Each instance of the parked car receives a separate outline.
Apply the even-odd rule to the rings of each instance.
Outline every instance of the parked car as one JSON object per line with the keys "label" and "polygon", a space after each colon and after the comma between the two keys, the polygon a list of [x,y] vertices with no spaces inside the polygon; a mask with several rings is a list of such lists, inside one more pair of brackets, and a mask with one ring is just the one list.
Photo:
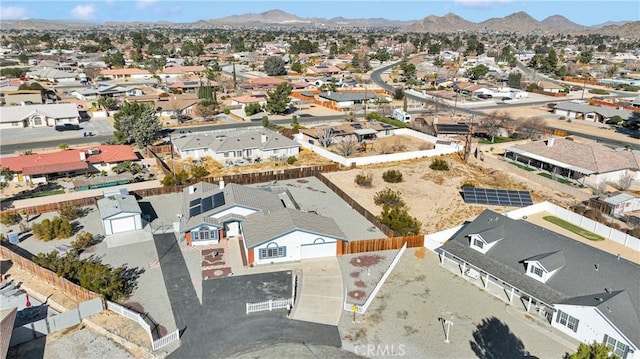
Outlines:
{"label": "parked car", "polygon": [[492,95],[488,94],[481,94],[477,95],[478,98],[485,99],[491,99],[492,97]]}
{"label": "parked car", "polygon": [[72,124],[66,123],[67,124],[56,125],[55,128],[56,131],[79,130],[80,130],[80,126],[76,124]]}

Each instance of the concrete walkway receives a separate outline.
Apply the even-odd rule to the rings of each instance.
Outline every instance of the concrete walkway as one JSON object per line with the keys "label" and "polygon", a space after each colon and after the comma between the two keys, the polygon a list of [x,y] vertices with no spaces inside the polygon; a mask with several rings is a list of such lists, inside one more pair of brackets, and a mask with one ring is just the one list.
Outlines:
{"label": "concrete walkway", "polygon": [[229,257],[234,276],[292,270],[298,273],[302,273],[298,283],[302,287],[298,290],[299,296],[291,314],[292,318],[297,320],[332,325],[338,325],[343,308],[343,283],[340,269],[337,258],[333,257],[329,258],[312,259],[299,262],[293,262],[269,265],[263,265],[252,267],[243,267],[240,244],[237,238],[230,238],[229,243]]}
{"label": "concrete walkway", "polygon": [[343,309],[343,287],[341,271],[336,257],[309,260],[305,260],[302,266],[303,273],[301,293],[293,313],[293,318],[297,320],[334,325],[339,323],[341,314]]}

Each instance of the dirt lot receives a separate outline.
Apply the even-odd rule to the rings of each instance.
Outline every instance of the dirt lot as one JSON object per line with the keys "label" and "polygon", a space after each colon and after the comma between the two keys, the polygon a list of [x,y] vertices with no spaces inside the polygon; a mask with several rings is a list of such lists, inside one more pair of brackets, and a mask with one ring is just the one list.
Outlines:
{"label": "dirt lot", "polygon": [[[465,204],[460,193],[461,185],[466,182],[474,183],[475,187],[532,191],[534,202],[547,201],[558,203],[573,203],[574,199],[562,193],[556,193],[549,189],[512,174],[483,168],[476,165],[463,163],[456,154],[445,158],[451,167],[451,171],[434,171],[429,168],[432,159],[426,159],[400,162],[393,165],[382,165],[368,166],[363,168],[325,174],[331,181],[346,191],[349,195],[374,214],[380,213],[381,208],[375,205],[373,198],[375,193],[387,187],[400,191],[403,199],[410,209],[411,214],[422,222],[422,232],[427,233],[446,229],[473,218],[487,208],[502,212],[514,209],[513,207],[503,207]],[[387,183],[382,180],[382,173],[390,169],[399,170],[403,175],[403,182],[394,184]],[[356,175],[365,172],[373,176],[373,185],[368,189],[354,184]]]}
{"label": "dirt lot", "polygon": [[[352,154],[348,157],[360,157],[401,152],[416,151],[434,149],[434,144],[430,143],[414,137],[405,135],[394,135],[394,136],[378,138],[372,143],[368,143],[355,153]],[[327,149],[337,154],[342,155],[339,145],[332,145]]]}

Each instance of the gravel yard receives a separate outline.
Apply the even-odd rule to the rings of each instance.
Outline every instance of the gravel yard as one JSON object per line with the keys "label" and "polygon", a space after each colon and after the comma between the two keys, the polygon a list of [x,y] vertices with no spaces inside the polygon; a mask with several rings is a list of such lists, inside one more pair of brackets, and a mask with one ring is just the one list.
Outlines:
{"label": "gravel yard", "polygon": [[367,301],[373,290],[389,267],[399,250],[388,250],[382,251],[344,255],[339,257],[338,260],[343,278],[344,287],[347,294],[346,302],[353,304],[362,305]]}
{"label": "gravel yard", "polygon": [[[424,248],[409,248],[404,254],[365,314],[358,314],[354,324],[352,313],[343,310],[339,326],[344,348],[357,354],[374,357],[441,358],[519,358],[528,355],[540,358],[559,358],[577,348],[577,343],[569,338],[545,325],[540,324],[529,316],[450,271],[439,266],[438,257]],[[439,318],[452,320],[454,324],[450,330],[450,343],[445,343],[444,328]]]}

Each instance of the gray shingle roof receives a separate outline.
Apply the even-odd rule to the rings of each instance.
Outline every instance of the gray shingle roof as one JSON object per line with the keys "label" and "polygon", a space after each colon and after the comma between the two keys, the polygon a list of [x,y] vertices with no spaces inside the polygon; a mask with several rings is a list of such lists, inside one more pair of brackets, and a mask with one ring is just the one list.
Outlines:
{"label": "gray shingle roof", "polygon": [[[626,290],[630,302],[627,306],[621,301],[612,301],[609,306],[611,311],[602,312],[636,344],[640,345],[640,321],[638,317],[640,309],[640,265],[631,262],[525,221],[511,219],[487,209],[440,248],[452,254],[533,296],[548,304],[558,303],[573,298],[602,293],[606,288],[612,291]],[[566,263],[545,284],[525,275],[524,261],[542,255],[547,258],[550,253],[562,252]],[[469,247],[468,235],[478,233],[497,224],[504,227],[505,239],[497,243],[485,255]],[[557,265],[559,258],[552,256],[549,260],[551,266]],[[625,321],[635,323],[635,330],[630,331]],[[496,216],[500,216],[497,221],[493,220]]]}
{"label": "gray shingle roof", "polygon": [[563,102],[556,105],[555,109],[581,113],[596,113],[600,115],[605,117],[610,118],[614,116],[620,116],[621,119],[627,119],[631,116],[631,111],[620,110],[612,108],[594,106],[586,104],[582,104],[569,102]]}
{"label": "gray shingle roof", "polygon": [[97,205],[101,215],[101,219],[105,219],[117,214],[122,213],[135,213],[139,214],[142,213],[139,205],[137,201],[133,195],[111,195],[113,196],[108,196],[97,201]]}
{"label": "gray shingle roof", "polygon": [[359,101],[374,99],[376,98],[375,93],[371,92],[323,92],[319,94],[319,97],[326,99],[331,100],[338,102]]}
{"label": "gray shingle roof", "polygon": [[206,135],[200,134],[178,138],[173,140],[173,144],[181,151],[209,148],[216,153],[220,152],[237,151],[245,149],[252,149],[271,150],[283,148],[300,147],[296,142],[276,132],[264,129],[258,130],[250,130],[226,133],[218,135]]}
{"label": "gray shingle roof", "polygon": [[[204,182],[199,183],[183,188],[183,200],[181,228],[183,231],[205,222],[213,224],[208,218],[215,214],[235,206],[239,206],[260,211],[261,210],[275,210],[285,208],[278,195],[263,189],[244,186],[232,183],[227,184],[222,191],[220,190],[218,185]],[[213,196],[221,192],[224,194],[224,204],[210,209],[193,216],[189,214],[190,203],[195,200],[201,200],[205,198]]]}
{"label": "gray shingle roof", "polygon": [[562,267],[566,264],[565,258],[562,251],[555,251],[557,252],[545,253],[531,257],[526,261],[536,261],[541,264],[547,272],[551,272]]}
{"label": "gray shingle roof", "polygon": [[252,248],[295,230],[303,231],[333,238],[345,240],[345,235],[339,228],[335,221],[331,218],[311,213],[286,208],[281,210],[259,212],[248,216],[242,225],[245,244],[248,248]]}
{"label": "gray shingle roof", "polygon": [[478,233],[482,238],[484,241],[490,244],[499,240],[504,239],[504,230],[503,226],[496,226],[498,227],[489,228]]}

